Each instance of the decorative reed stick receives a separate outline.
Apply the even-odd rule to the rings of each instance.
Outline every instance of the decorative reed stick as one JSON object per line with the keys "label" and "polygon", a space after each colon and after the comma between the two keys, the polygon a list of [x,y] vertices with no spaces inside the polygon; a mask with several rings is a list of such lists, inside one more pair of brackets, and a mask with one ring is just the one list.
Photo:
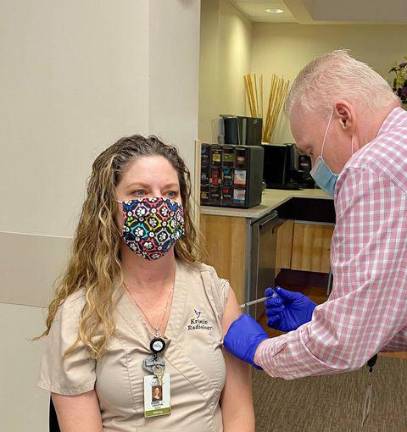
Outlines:
{"label": "decorative reed stick", "polygon": [[278,120],[281,110],[289,89],[289,81],[274,74],[271,76],[270,87],[266,115],[264,118],[265,106],[264,108],[263,87],[263,75],[260,76],[258,81],[256,75],[247,74],[243,76],[250,114],[252,117],[256,117],[260,116],[263,120],[263,131],[262,138],[263,142],[270,142]]}

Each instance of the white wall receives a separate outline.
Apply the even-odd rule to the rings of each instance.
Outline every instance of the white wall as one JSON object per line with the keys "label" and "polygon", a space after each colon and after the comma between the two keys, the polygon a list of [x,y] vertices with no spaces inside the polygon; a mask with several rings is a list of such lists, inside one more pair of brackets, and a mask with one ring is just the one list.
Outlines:
{"label": "white wall", "polygon": [[191,172],[191,178],[194,179],[194,142],[198,137],[198,103],[199,81],[199,42],[200,20],[200,0],[150,0],[149,75],[150,79],[149,92],[149,131],[160,136],[167,142],[177,145]]}
{"label": "white wall", "polygon": [[153,133],[178,146],[193,174],[194,141],[197,137],[198,98],[199,28],[200,0],[122,0],[118,2],[106,0],[24,0],[20,1],[2,0],[0,8],[0,80],[2,91],[0,103],[0,198],[2,202],[0,216],[0,336],[2,343],[0,358],[0,430],[18,432],[47,430],[47,407],[48,395],[35,387],[39,363],[40,345],[26,341],[42,331],[45,313],[44,307],[49,299],[52,281],[62,268],[84,196],[85,186],[92,162],[98,153],[123,135]]}
{"label": "white wall", "polygon": [[48,431],[48,410],[49,396],[47,392],[38,389],[36,385],[39,362],[42,350],[42,343],[31,341],[32,337],[42,333],[45,319],[45,310],[40,308],[17,305],[0,303],[0,337],[2,341],[2,346],[0,358],[0,430],[14,432],[41,432]]}
{"label": "white wall", "polygon": [[217,136],[214,125],[220,114],[235,114],[242,115],[246,114],[243,75],[250,72],[252,24],[227,0],[206,0],[202,2],[201,17],[200,68],[199,95],[199,138],[206,142],[216,142]]}
{"label": "white wall", "polygon": [[147,133],[149,128],[149,53],[148,49],[149,11],[147,0],[124,0],[117,2],[95,0],[81,1],[25,0],[21,1],[3,0],[0,15],[1,36],[0,41],[0,79],[2,90],[0,109],[0,139],[2,154],[0,161],[0,195],[5,206],[0,215],[0,231],[7,231],[54,235],[71,235],[84,194],[84,186],[91,162],[102,149],[124,134],[134,132]]}
{"label": "white wall", "polygon": [[[270,24],[256,23],[253,27],[251,71],[268,76],[274,73],[293,80],[300,70],[314,57],[333,50],[343,48],[350,49],[353,56],[362,61],[366,62],[378,72],[387,80],[391,80],[388,70],[393,66],[396,61],[401,60],[406,54],[407,26],[403,25],[311,25],[289,24]],[[273,142],[292,142],[292,137],[286,120],[283,115],[273,138]]]}

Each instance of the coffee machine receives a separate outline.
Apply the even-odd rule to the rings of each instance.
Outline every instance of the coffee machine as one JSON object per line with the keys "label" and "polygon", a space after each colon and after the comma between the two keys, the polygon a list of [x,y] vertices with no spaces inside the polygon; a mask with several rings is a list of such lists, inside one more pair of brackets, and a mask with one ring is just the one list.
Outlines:
{"label": "coffee machine", "polygon": [[267,188],[280,189],[291,189],[314,188],[315,184],[310,174],[311,166],[311,161],[309,156],[299,154],[294,144],[289,143],[283,144],[263,144],[264,154],[264,179]]}
{"label": "coffee machine", "polygon": [[218,144],[257,146],[261,146],[262,132],[262,118],[230,115],[221,115],[219,121]]}

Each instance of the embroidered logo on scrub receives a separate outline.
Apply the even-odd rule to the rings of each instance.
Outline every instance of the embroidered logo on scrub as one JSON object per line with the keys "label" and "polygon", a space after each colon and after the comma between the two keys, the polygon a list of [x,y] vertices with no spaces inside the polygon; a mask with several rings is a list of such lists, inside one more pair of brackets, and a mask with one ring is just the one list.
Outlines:
{"label": "embroidered logo on scrub", "polygon": [[213,330],[213,327],[210,322],[206,319],[200,310],[196,308],[194,308],[194,315],[189,321],[186,328],[190,331],[199,330],[205,330],[209,331]]}

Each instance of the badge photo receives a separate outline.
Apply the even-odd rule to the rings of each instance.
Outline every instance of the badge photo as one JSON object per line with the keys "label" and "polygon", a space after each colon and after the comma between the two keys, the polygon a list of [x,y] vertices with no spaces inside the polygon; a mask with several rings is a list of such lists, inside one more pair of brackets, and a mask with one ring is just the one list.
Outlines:
{"label": "badge photo", "polygon": [[171,414],[170,393],[170,375],[166,373],[162,376],[161,384],[156,375],[148,375],[144,377],[144,416],[147,418]]}

